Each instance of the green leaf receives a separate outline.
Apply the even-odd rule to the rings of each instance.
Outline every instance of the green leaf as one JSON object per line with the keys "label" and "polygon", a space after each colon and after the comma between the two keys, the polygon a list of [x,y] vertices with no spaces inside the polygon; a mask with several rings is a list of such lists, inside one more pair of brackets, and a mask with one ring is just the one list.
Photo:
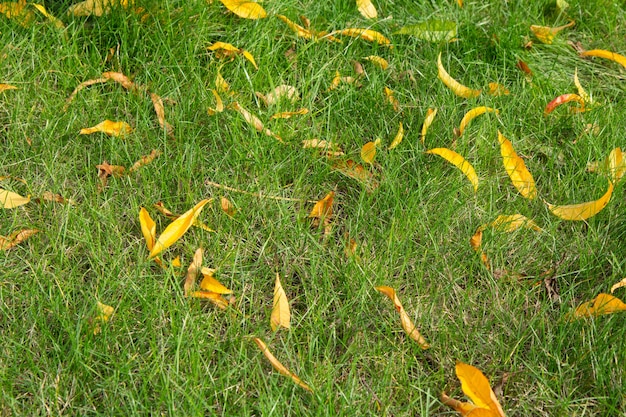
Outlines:
{"label": "green leaf", "polygon": [[430,20],[413,25],[405,26],[393,34],[407,35],[411,35],[423,40],[431,42],[451,42],[457,35],[457,27],[456,23],[452,21],[433,20]]}

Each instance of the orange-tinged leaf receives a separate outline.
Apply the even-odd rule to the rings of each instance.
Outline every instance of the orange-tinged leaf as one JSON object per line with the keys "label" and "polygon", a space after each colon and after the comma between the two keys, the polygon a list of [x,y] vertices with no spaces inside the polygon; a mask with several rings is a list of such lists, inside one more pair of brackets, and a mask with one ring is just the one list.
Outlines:
{"label": "orange-tinged leaf", "polygon": [[0,92],[2,92],[8,90],[14,90],[18,88],[12,85],[6,84],[0,84]]}
{"label": "orange-tinged leaf", "polygon": [[232,12],[238,16],[243,18],[250,19],[254,19],[265,18],[267,14],[263,7],[257,3],[252,2],[244,0],[220,0],[220,2]]}
{"label": "orange-tinged leaf", "polygon": [[362,146],[361,151],[361,157],[363,161],[369,164],[373,164],[376,154],[376,146],[380,143],[380,139],[375,139],[377,140],[368,142]]}
{"label": "orange-tinged leaf", "polygon": [[273,302],[273,306],[270,319],[270,324],[273,331],[275,331],[281,327],[288,329],[290,328],[290,319],[291,317],[289,303],[287,296],[281,284],[279,275],[277,272],[276,275]]}
{"label": "orange-tinged leaf", "polygon": [[422,125],[420,139],[422,143],[423,144],[425,140],[425,137],[429,128],[433,121],[437,113],[437,109],[435,107],[434,109],[430,108],[427,110],[427,114],[424,121]]}
{"label": "orange-tinged leaf", "polygon": [[180,268],[182,265],[180,260],[180,256],[176,256],[171,262],[171,266],[176,268]]}
{"label": "orange-tinged leaf", "polygon": [[626,68],[626,57],[622,55],[612,52],[605,50],[595,49],[597,50],[591,50],[580,53],[580,57],[598,57],[607,59],[611,60],[620,64]]}
{"label": "orange-tinged leaf", "polygon": [[31,236],[39,232],[39,230],[33,229],[25,229],[11,233],[8,237],[0,236],[0,250],[4,251],[12,248],[29,238]]}
{"label": "orange-tinged leaf", "polygon": [[142,156],[139,160],[134,163],[128,171],[128,173],[133,172],[146,165],[152,162],[154,159],[162,154],[162,152],[158,150],[154,149],[153,149],[149,155]]}
{"label": "orange-tinged leaf", "polygon": [[150,253],[149,257],[153,258],[161,252],[176,242],[191,226],[199,215],[205,205],[211,201],[208,199],[204,199],[191,209],[189,210],[171,223],[167,227],[158,238],[155,243],[153,248]]}
{"label": "orange-tinged leaf", "polygon": [[195,285],[196,278],[201,268],[203,255],[203,251],[202,248],[198,248],[195,252],[192,261],[189,266],[184,283],[184,296],[187,297],[189,296],[192,290]]}
{"label": "orange-tinged leaf", "polygon": [[392,142],[388,148],[388,150],[391,150],[398,146],[402,141],[404,136],[404,130],[402,122],[399,122],[399,126],[398,131]]}
{"label": "orange-tinged leaf", "polygon": [[460,123],[459,130],[461,136],[467,126],[474,118],[487,112],[494,112],[499,115],[499,110],[488,107],[483,106],[479,106],[470,110],[465,114]]}
{"label": "orange-tinged leaf", "polygon": [[214,276],[215,270],[210,268],[203,267],[201,270],[202,276],[203,274],[203,279],[200,284],[200,287],[202,290],[224,295],[225,294],[231,294],[234,292],[229,289],[219,282]]}
{"label": "orange-tinged leaf", "polygon": [[[477,417],[480,415],[473,412],[480,411],[478,407],[470,403],[464,402],[459,401],[448,396],[444,391],[441,395],[441,400],[443,404],[454,409],[456,411],[460,413],[462,417],[470,416],[470,412],[472,417]],[[484,417],[497,417],[497,414],[488,414]],[[487,412],[492,413],[490,410],[486,410]]]}
{"label": "orange-tinged leaf", "polygon": [[582,304],[574,311],[574,317],[588,317],[616,313],[614,312],[626,311],[626,304],[619,299],[609,294],[601,293],[592,300]]}
{"label": "orange-tinged leaf", "polygon": [[308,139],[302,141],[303,148],[315,148],[322,149],[326,150],[326,154],[330,157],[339,156],[344,155],[344,153],[339,146],[335,143],[329,141],[317,139]]}
{"label": "orange-tinged leaf", "polygon": [[489,89],[488,94],[495,96],[509,95],[510,91],[500,84],[495,82],[492,82],[487,85],[489,85]]}
{"label": "orange-tinged leaf", "polygon": [[473,402],[478,407],[497,412],[496,416],[500,416],[504,417],[505,415],[490,385],[488,380],[480,370],[470,365],[461,362],[457,362],[456,367],[456,375],[461,382],[463,391]]}
{"label": "orange-tinged leaf", "polygon": [[254,337],[253,339],[254,341],[269,361],[273,368],[279,372],[279,373],[292,379],[294,383],[301,387],[307,391],[312,393],[314,391],[296,375],[287,369],[270,351],[264,342],[259,338]]}
{"label": "orange-tinged leaf", "polygon": [[255,95],[261,99],[265,104],[265,105],[270,106],[278,103],[282,99],[292,102],[299,100],[300,96],[298,91],[295,87],[288,85],[279,85],[267,94],[265,95],[256,91]]}
{"label": "orange-tinged leaf", "polygon": [[332,206],[335,194],[334,191],[331,191],[322,199],[317,202],[314,206],[309,215],[310,218],[330,218],[332,215]]}
{"label": "orange-tinged leaf", "polygon": [[419,332],[406,312],[403,307],[394,289],[387,286],[377,286],[375,289],[387,296],[393,302],[395,309],[399,312],[401,320],[401,325],[408,336],[419,344],[422,349],[428,349],[430,346]]}
{"label": "orange-tinged leaf", "polygon": [[156,225],[155,223],[145,208],[142,207],[140,210],[139,217],[142,233],[146,242],[147,247],[149,251],[153,251],[152,250],[156,241]]}
{"label": "orange-tinged leaf", "polygon": [[400,108],[400,104],[395,95],[394,91],[389,88],[385,86],[384,88],[384,92],[388,102],[391,104],[394,109],[394,111],[398,112]]}
{"label": "orange-tinged leaf", "polygon": [[379,184],[372,174],[360,164],[357,163],[350,159],[344,161],[338,161],[333,164],[333,169],[338,171],[347,176],[361,182],[366,186],[369,191],[371,191],[377,188]]}
{"label": "orange-tinged leaf", "polygon": [[30,196],[24,197],[16,193],[2,189],[0,189],[0,208],[10,209],[21,206],[27,204],[30,200]]}
{"label": "orange-tinged leaf", "polygon": [[356,0],[356,4],[360,13],[364,17],[368,19],[373,19],[379,17],[376,9],[370,0]]}
{"label": "orange-tinged leaf", "polygon": [[233,205],[227,198],[222,196],[220,199],[220,206],[223,212],[227,214],[228,216],[233,217],[237,210],[236,209]]}
{"label": "orange-tinged leaf", "polygon": [[[136,84],[131,81],[127,76],[122,73],[118,72],[104,72],[101,77],[107,80],[112,80],[118,83],[127,90],[132,91],[138,90],[140,88]],[[91,80],[96,82],[99,80]]]}
{"label": "orange-tinged leaf", "polygon": [[530,25],[530,29],[539,41],[545,44],[551,44],[556,34],[566,28],[573,26],[575,23],[572,19],[568,24],[558,27],[550,27],[534,25]]}
{"label": "orange-tinged leaf", "polygon": [[534,180],[531,174],[528,170],[522,158],[517,155],[510,141],[506,138],[498,131],[498,137],[501,147],[501,153],[503,160],[504,167],[512,181],[513,184],[523,197],[530,199],[534,199],[537,195],[537,192]]}
{"label": "orange-tinged leaf", "polygon": [[343,35],[362,39],[371,42],[375,42],[382,45],[392,47],[390,40],[380,33],[376,31],[370,29],[354,28],[347,28],[331,33],[334,34]]}
{"label": "orange-tinged leaf", "polygon": [[88,128],[84,128],[80,130],[79,134],[84,135],[99,132],[105,133],[109,136],[124,136],[132,132],[132,127],[128,123],[121,121],[116,121],[106,120],[92,127]]}
{"label": "orange-tinged leaf", "polygon": [[166,121],[165,119],[164,106],[161,97],[154,93],[150,93],[150,97],[153,104],[153,107],[157,116],[157,119],[162,129],[165,129],[166,132],[170,137],[173,133],[173,126]]}
{"label": "orange-tinged leaf", "polygon": [[578,204],[557,206],[547,203],[549,209],[553,214],[562,219],[576,221],[585,220],[595,215],[603,209],[608,203],[611,197],[614,188],[613,183],[609,180],[609,187],[605,194],[597,200]]}
{"label": "orange-tinged leaf", "polygon": [[195,291],[191,293],[191,297],[194,298],[204,299],[208,300],[216,306],[222,310],[226,310],[230,303],[221,294],[209,291]]}
{"label": "orange-tinged leaf", "polygon": [[449,149],[445,148],[436,148],[430,150],[425,153],[430,154],[434,154],[439,156],[443,158],[454,165],[463,172],[472,184],[476,193],[478,187],[479,181],[478,177],[472,165],[459,154]]}
{"label": "orange-tinged leaf", "polygon": [[278,119],[287,119],[297,115],[304,115],[309,113],[309,110],[306,108],[301,108],[300,110],[294,111],[280,112],[273,115],[269,118],[273,120]]}
{"label": "orange-tinged leaf", "polygon": [[101,332],[101,324],[105,323],[109,321],[114,312],[114,307],[104,304],[97,300],[97,313],[94,321],[94,325],[93,334],[96,335]]}
{"label": "orange-tinged leaf", "polygon": [[544,115],[550,114],[556,107],[560,105],[571,101],[575,101],[579,103],[581,107],[573,111],[581,112],[585,111],[585,102],[583,98],[577,94],[570,93],[568,94],[564,94],[557,97],[547,104],[544,110]]}
{"label": "orange-tinged leaf", "polygon": [[610,291],[612,293],[617,289],[624,287],[626,287],[626,277],[620,281],[616,283],[612,286]]}
{"label": "orange-tinged leaf", "polygon": [[529,76],[532,76],[533,74],[532,70],[530,68],[524,61],[520,60],[517,61],[516,67]]}
{"label": "orange-tinged leaf", "polygon": [[377,66],[383,70],[385,70],[389,67],[388,61],[383,58],[379,56],[371,55],[373,56],[369,56],[365,57],[365,60],[367,60],[373,63]]}
{"label": "orange-tinged leaf", "polygon": [[441,59],[441,52],[438,56],[437,64],[438,72],[438,77],[452,92],[458,96],[465,98],[470,98],[477,97],[482,92],[479,90],[474,90],[467,87],[461,84],[450,76],[443,66]]}

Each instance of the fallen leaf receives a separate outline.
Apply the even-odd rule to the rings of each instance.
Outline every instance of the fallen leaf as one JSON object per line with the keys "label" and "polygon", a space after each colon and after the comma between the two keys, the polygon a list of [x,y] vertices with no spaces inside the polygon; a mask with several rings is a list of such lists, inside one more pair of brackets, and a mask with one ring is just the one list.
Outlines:
{"label": "fallen leaf", "polygon": [[129,4],[129,0],[87,0],[82,2],[74,4],[68,8],[68,15],[72,15],[78,17],[96,16],[99,17],[104,15],[110,13],[112,9],[117,7],[128,8]]}
{"label": "fallen leaf", "polygon": [[526,167],[525,163],[516,153],[510,141],[506,138],[498,131],[498,139],[500,143],[500,149],[503,160],[504,167],[510,177],[513,184],[523,197],[530,199],[534,199],[537,195],[537,192],[534,180],[531,174]]}
{"label": "fallen leaf", "polygon": [[396,135],[387,150],[391,150],[398,146],[402,141],[404,136],[404,130],[402,122],[399,122],[399,126],[398,131]]}
{"label": "fallen leaf", "polygon": [[626,57],[622,55],[612,52],[605,50],[596,49],[596,50],[583,51],[580,54],[581,57],[598,57],[607,59],[611,60],[620,64],[626,68]]}
{"label": "fallen leaf", "polygon": [[497,229],[500,229],[506,232],[512,232],[521,228],[526,228],[541,232],[542,230],[533,220],[529,219],[525,216],[520,214],[514,214],[512,215],[499,215],[495,220],[488,224],[490,226]]}
{"label": "fallen leaf", "polygon": [[187,297],[189,296],[192,290],[195,285],[196,278],[202,266],[203,251],[202,248],[198,248],[195,252],[192,261],[189,266],[187,272],[184,283],[184,296]]}
{"label": "fallen leaf", "polygon": [[608,175],[612,182],[616,184],[621,180],[626,173],[626,161],[623,156],[621,148],[617,147],[612,150],[607,158],[603,161],[597,162],[599,161],[592,162],[587,164],[587,171],[592,172],[600,172]]}
{"label": "fallen leaf", "polygon": [[378,187],[378,182],[371,173],[360,164],[357,163],[350,159],[344,161],[338,161],[333,164],[332,168],[351,178],[352,178],[364,184],[368,190],[368,191],[372,191]]}
{"label": "fallen leaf", "polygon": [[420,23],[402,27],[393,34],[410,35],[423,40],[436,43],[443,42],[452,42],[457,36],[457,24],[453,21],[448,21],[433,19]]}
{"label": "fallen leaf", "polygon": [[299,386],[307,391],[312,393],[314,391],[296,375],[290,371],[271,353],[266,345],[260,338],[254,337],[253,340],[257,345],[269,361],[273,368],[281,374],[290,378]]}
{"label": "fallen leaf", "polygon": [[226,198],[222,196],[221,198],[220,196],[220,206],[221,208],[228,216],[233,217],[237,211],[231,202]]}
{"label": "fallen leaf", "polygon": [[142,207],[140,210],[139,217],[140,224],[143,236],[146,241],[146,244],[149,251],[153,251],[152,250],[156,241],[156,225],[155,223],[145,208]]}
{"label": "fallen leaf", "polygon": [[388,103],[392,105],[394,111],[399,112],[400,108],[400,104],[395,95],[394,91],[389,88],[385,86],[384,88],[384,92],[387,99]]}
{"label": "fallen leaf", "polygon": [[288,329],[290,328],[290,317],[291,319],[289,304],[286,294],[280,282],[280,277],[278,273],[276,275],[273,302],[273,306],[270,319],[270,324],[273,331],[275,331],[281,327]]}
{"label": "fallen leaf", "polygon": [[335,75],[327,91],[331,91],[339,87],[341,83],[350,84],[354,84],[359,87],[360,85],[357,80],[356,78],[349,76],[341,76],[339,72],[340,71],[336,71]]}
{"label": "fallen leaf", "polygon": [[370,42],[374,42],[392,48],[390,40],[378,32],[370,29],[352,28],[347,28],[345,29],[336,31],[331,33],[331,35],[343,35],[362,39]]}
{"label": "fallen leaf", "polygon": [[434,154],[439,156],[443,158],[454,165],[463,172],[472,184],[476,193],[478,187],[479,181],[478,177],[472,165],[459,154],[449,149],[445,148],[436,148],[430,150],[425,153],[430,154]]}
{"label": "fallen leaf", "polygon": [[[180,215],[171,212],[164,206],[162,202],[157,202],[154,206],[158,211],[168,218],[173,221],[179,218]],[[211,232],[215,232],[215,231],[199,220],[195,219],[192,225],[200,228],[206,231]]]}
{"label": "fallen leaf", "polygon": [[200,288],[205,291],[207,291],[223,295],[227,294],[231,294],[234,292],[229,289],[222,284],[214,277],[215,271],[214,269],[204,267],[200,269],[203,276],[203,279],[200,284]]}
{"label": "fallen leaf", "polygon": [[128,123],[121,121],[116,121],[106,120],[92,127],[88,128],[84,128],[80,130],[79,134],[84,135],[99,132],[105,133],[106,135],[111,136],[117,137],[118,136],[122,137],[132,132],[132,127]]}
{"label": "fallen leaf", "polygon": [[322,199],[317,202],[316,203],[309,214],[309,218],[322,219],[326,218],[327,219],[332,216],[332,206],[334,198],[335,192],[331,191]]}
{"label": "fallen leaf", "polygon": [[387,61],[383,58],[378,56],[373,55],[363,58],[366,60],[370,61],[383,70],[387,69],[389,65]]}
{"label": "fallen leaf", "polygon": [[103,163],[96,166],[98,172],[98,176],[100,183],[98,187],[100,192],[107,185],[108,177],[110,176],[121,177],[125,171],[125,167],[117,165],[110,165],[107,161],[103,161]]}
{"label": "fallen leaf", "polygon": [[305,28],[297,24],[289,19],[283,15],[277,15],[277,17],[285,23],[295,32],[297,36],[309,40],[313,40],[322,39],[333,42],[341,43],[341,40],[325,32],[318,32],[313,30],[309,28]]}
{"label": "fallen leaf", "polygon": [[335,143],[324,140],[314,139],[308,139],[302,141],[303,148],[313,148],[324,149],[329,157],[333,156],[332,157],[344,155],[344,153],[339,146]]}
{"label": "fallen leaf", "polygon": [[499,115],[499,110],[484,106],[480,106],[472,109],[467,112],[462,119],[460,123],[459,129],[460,135],[462,135],[466,127],[474,118],[487,112],[494,112]]}
{"label": "fallen leaf", "polygon": [[370,0],[356,0],[356,4],[361,15],[368,19],[374,19],[378,17],[378,14],[376,9]]}
{"label": "fallen leaf", "polygon": [[53,193],[48,191],[44,191],[42,195],[41,199],[45,201],[56,202],[56,203],[65,204],[76,205],[76,204],[73,200],[64,198],[62,195]]}
{"label": "fallen leaf", "polygon": [[593,103],[592,99],[582,86],[579,80],[577,72],[577,68],[576,68],[574,76],[574,83],[577,88],[578,92],[578,94],[583,100],[586,103],[592,104]]}
{"label": "fallen leaf", "polygon": [[365,143],[361,149],[361,159],[365,162],[371,165],[374,161],[376,154],[376,149],[378,145],[381,141],[379,138],[374,141],[372,141]]}
{"label": "fallen leaf", "polygon": [[576,94],[564,94],[557,97],[547,104],[544,110],[544,115],[550,114],[556,107],[560,105],[571,101],[575,101],[579,103],[581,107],[573,111],[580,112],[585,111],[585,103],[584,99],[580,96]]}
{"label": "fallen leaf", "polygon": [[425,137],[429,128],[433,121],[437,113],[437,109],[435,107],[434,109],[430,108],[427,110],[427,114],[424,121],[422,125],[420,139],[423,145],[425,141]]}
{"label": "fallen leaf", "polygon": [[601,293],[592,300],[582,304],[574,311],[574,317],[578,318],[583,317],[589,317],[602,315],[616,313],[614,312],[626,311],[626,304],[619,299],[609,294]]}
{"label": "fallen leaf", "polygon": [[532,76],[533,74],[532,70],[530,68],[524,61],[520,60],[517,61],[516,67],[529,76]]}
{"label": "fallen leaf", "polygon": [[65,24],[60,20],[48,12],[43,5],[34,3],[29,3],[34,7],[43,15],[56,27],[60,29],[64,29],[65,28]]}
{"label": "fallen leaf", "polygon": [[216,91],[219,93],[228,93],[230,89],[230,86],[225,80],[219,71],[218,72],[216,76],[215,83]]}
{"label": "fallen leaf", "polygon": [[280,119],[287,119],[297,115],[304,115],[309,113],[309,110],[306,108],[301,108],[300,110],[294,111],[280,112],[275,114],[270,117],[271,120]]}
{"label": "fallen leaf", "polygon": [[157,157],[161,155],[163,153],[160,151],[155,149],[155,150],[150,151],[152,152],[148,155],[142,156],[139,160],[134,163],[128,171],[129,173],[133,172],[146,165],[150,163]]}
{"label": "fallen leaf", "polygon": [[617,289],[624,287],[626,287],[626,277],[620,281],[616,283],[612,286],[610,291],[612,293]]}
{"label": "fallen leaf", "polygon": [[500,84],[495,82],[492,82],[487,85],[489,85],[489,89],[488,94],[494,96],[510,95],[510,91]]}
{"label": "fallen leaf", "polygon": [[215,98],[216,102],[216,107],[214,108],[209,108],[207,109],[207,113],[211,116],[217,113],[220,113],[224,111],[224,107],[223,102],[219,94],[216,90],[212,89],[211,91]]}
{"label": "fallen leaf", "polygon": [[562,26],[556,27],[550,27],[534,25],[530,25],[530,29],[539,41],[545,44],[552,44],[553,40],[557,33],[567,28],[572,27],[575,23],[573,19],[567,24]]}
{"label": "fallen leaf", "polygon": [[0,84],[0,92],[3,92],[7,90],[15,90],[18,88],[14,86],[13,85],[5,84]]}
{"label": "fallen leaf", "polygon": [[404,309],[394,289],[387,286],[377,286],[375,289],[390,298],[394,304],[395,309],[399,312],[401,319],[401,323],[402,327],[409,337],[418,343],[422,349],[428,349],[430,346],[419,332]]}
{"label": "fallen leaf", "polygon": [[505,417],[504,412],[495,395],[491,388],[488,380],[480,370],[470,365],[461,362],[457,362],[456,367],[456,374],[462,385],[462,389],[466,396],[470,398],[474,404],[468,403],[464,403],[452,399],[443,393],[442,396],[442,402],[458,411],[462,416],[475,417]]}
{"label": "fallen leaf", "polygon": [[224,298],[221,294],[209,291],[195,291],[190,294],[192,298],[204,299],[208,300],[216,306],[222,310],[226,310],[229,305],[229,301]]}
{"label": "fallen leaf", "polygon": [[97,300],[97,312],[96,316],[94,320],[94,325],[93,334],[96,335],[101,332],[101,324],[105,323],[109,321],[114,312],[114,307],[104,304]]}
{"label": "fallen leaf", "polygon": [[609,180],[609,187],[605,194],[597,200],[578,204],[557,206],[547,203],[549,209],[553,214],[562,219],[576,221],[585,220],[595,215],[603,209],[608,203],[611,197],[614,188],[613,183]]}
{"label": "fallen leaf", "polygon": [[231,105],[232,108],[238,112],[243,116],[245,121],[252,126],[258,131],[264,133],[265,135],[273,137],[281,142],[283,141],[281,137],[271,132],[269,129],[265,128],[263,124],[260,119],[252,114],[247,110],[241,106],[238,102],[233,102]]}
{"label": "fallen leaf", "polygon": [[441,59],[441,53],[439,53],[437,62],[438,72],[438,77],[452,92],[458,96],[465,98],[470,98],[477,97],[482,92],[479,90],[474,90],[467,87],[461,84],[450,76],[443,66]]}
{"label": "fallen leaf", "polygon": [[32,10],[29,9],[25,0],[21,0],[17,2],[8,2],[0,3],[0,13],[4,14],[8,19],[12,19],[22,26],[27,28],[35,18],[35,15]]}
{"label": "fallen leaf", "polygon": [[220,0],[221,3],[232,12],[238,16],[243,18],[250,19],[256,19],[265,18],[267,14],[263,7],[257,3],[246,1],[248,0]]}
{"label": "fallen leaf", "polygon": [[261,93],[257,92],[254,94],[258,97],[264,102],[266,106],[276,105],[281,99],[287,100],[293,103],[298,100],[299,100],[300,96],[298,91],[295,87],[288,85],[279,85],[271,91],[265,95]]}
{"label": "fallen leaf", "polygon": [[259,68],[252,54],[249,52],[243,49],[241,49],[241,53],[244,57],[247,60],[258,70]]}
{"label": "fallen leaf", "polygon": [[211,201],[208,199],[204,199],[192,208],[168,225],[156,241],[153,248],[149,254],[149,258],[153,258],[178,240],[188,230],[199,215],[205,205]]}
{"label": "fallen leaf", "polygon": [[27,204],[30,200],[30,196],[24,197],[16,193],[2,189],[0,189],[0,207],[2,208],[9,209],[21,206]]}
{"label": "fallen leaf", "polygon": [[168,136],[173,136],[173,126],[165,120],[164,107],[161,97],[154,93],[150,93],[150,97],[153,104],[153,107],[157,116],[158,122],[161,128],[165,130]]}
{"label": "fallen leaf", "polygon": [[39,230],[33,229],[25,229],[11,233],[8,237],[0,236],[0,250],[4,251],[12,248],[24,241],[31,236],[39,232]]}

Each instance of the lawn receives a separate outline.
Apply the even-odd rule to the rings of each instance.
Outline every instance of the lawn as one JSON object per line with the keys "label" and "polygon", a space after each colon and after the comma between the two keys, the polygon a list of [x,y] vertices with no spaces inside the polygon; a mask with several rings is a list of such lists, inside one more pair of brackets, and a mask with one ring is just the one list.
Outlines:
{"label": "lawn", "polygon": [[[229,11],[220,1],[137,0],[135,7],[113,7],[101,16],[72,16],[68,0],[42,3],[64,26],[58,27],[31,6],[32,19],[6,18],[8,3],[0,4],[0,82],[17,87],[0,92],[0,188],[32,198],[26,205],[0,209],[0,236],[31,228],[39,232],[0,254],[0,415],[128,415],[427,416],[459,414],[440,401],[441,392],[467,402],[454,371],[457,360],[482,370],[508,416],[626,416],[626,313],[574,318],[574,310],[626,277],[626,203],[624,181],[616,181],[606,207],[585,220],[565,220],[552,213],[547,204],[568,205],[599,200],[607,191],[607,172],[590,172],[588,166],[626,143],[625,67],[608,59],[581,56],[576,48],[609,50],[626,56],[626,6],[623,1],[571,0],[564,10],[551,1],[432,1],[374,1],[379,18],[365,19],[353,1],[264,0],[265,19],[244,19]],[[142,206],[155,220],[157,237],[172,221],[154,207],[159,202],[179,216],[204,199],[211,199],[197,218],[212,231],[195,226],[159,255],[162,267],[152,259],[138,218]],[[203,262],[233,294],[225,311],[206,299],[186,296],[183,286],[196,249],[203,248]],[[524,198],[503,166],[498,131],[509,140],[536,182],[536,199]],[[330,32],[351,28],[373,29],[390,40],[390,45],[334,33],[338,41],[300,38],[278,15],[304,26],[298,17],[305,14],[312,30]],[[277,272],[291,307],[291,328],[271,331],[270,320]],[[393,287],[406,312],[430,346],[426,351],[406,334],[391,301],[375,288]],[[400,28],[425,22],[454,22],[455,39],[427,39],[431,33],[397,34]],[[274,370],[252,338],[259,337],[285,366],[312,388],[310,393]],[[453,149],[476,169],[478,189],[455,166],[426,150]],[[133,130],[123,136],[78,133],[107,119],[127,122]],[[438,55],[448,74],[464,85],[482,92],[475,98],[458,97],[438,77]],[[594,102],[567,102],[544,115],[545,106],[559,95],[577,93],[574,73]],[[493,223],[500,215],[526,215],[540,230],[524,227],[509,232]],[[299,98],[266,104],[260,97],[282,84],[296,88]],[[559,26],[575,21],[546,45],[532,33],[530,25]],[[109,79],[85,87],[68,100],[80,83],[101,78],[104,72],[124,73],[136,88]],[[320,221],[309,216],[315,204],[333,191],[332,213]],[[473,118],[460,136],[454,132],[466,112],[480,105],[499,110]],[[219,41],[250,52],[258,68],[242,54],[208,50]],[[125,174],[101,180],[97,166],[126,166]],[[362,160],[362,146],[380,138],[372,163]],[[305,148],[303,140],[331,141],[337,148]],[[438,110],[422,142],[422,125],[429,109]],[[484,224],[481,249],[473,250],[469,239]],[[259,131],[236,109],[246,109],[264,124]],[[128,168],[155,149],[157,157],[130,173]],[[162,99],[165,120],[159,120],[149,92]],[[309,112],[280,120],[271,115],[303,108]],[[509,95],[489,95],[489,83],[499,83]],[[115,309],[107,321],[102,319],[99,302]],[[401,123],[405,132],[401,143],[389,150]],[[234,214],[221,210],[222,197],[234,205]],[[379,68],[370,56],[385,58],[389,68]],[[626,301],[626,288],[617,288],[613,295]],[[48,201],[45,193],[59,194],[66,200]],[[229,86],[228,92],[215,81],[220,75]],[[384,91],[393,91],[397,109]],[[218,112],[217,93],[226,108]]]}

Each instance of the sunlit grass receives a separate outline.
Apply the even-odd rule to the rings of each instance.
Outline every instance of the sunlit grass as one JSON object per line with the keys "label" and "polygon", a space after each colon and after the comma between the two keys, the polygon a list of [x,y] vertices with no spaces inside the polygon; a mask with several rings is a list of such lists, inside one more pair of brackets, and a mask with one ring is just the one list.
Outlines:
{"label": "sunlit grass", "polygon": [[[602,1],[570,3],[568,14],[578,24],[560,33],[554,43],[525,50],[530,24],[560,25],[568,20],[538,2],[467,2],[462,10],[455,2],[378,2],[379,22],[365,21],[351,2],[264,2],[269,14],[283,14],[293,20],[304,13],[317,31],[371,26],[392,39],[393,49],[346,37],[342,44],[303,41],[275,16],[257,21],[237,19],[218,2],[147,2],[148,19],[119,10],[100,18],[71,18],[63,15],[68,3],[51,9],[67,23],[66,36],[44,23],[25,28],[8,19],[0,19],[2,81],[20,88],[0,93],[0,174],[23,178],[27,185],[11,179],[0,186],[35,198],[47,190],[78,201],[76,207],[46,202],[0,212],[0,235],[23,227],[42,231],[15,249],[0,253],[0,415],[146,415],[439,415],[450,411],[437,400],[442,390],[462,397],[453,369],[457,360],[478,366],[489,378],[508,416],[617,415],[626,413],[624,317],[618,314],[593,320],[569,321],[567,314],[626,275],[624,188],[619,184],[608,207],[587,222],[563,222],[551,214],[543,203],[566,204],[595,200],[607,190],[605,178],[585,171],[588,162],[605,158],[613,147],[624,145],[623,67],[604,60],[579,58],[566,41],[626,53],[625,37],[613,34],[626,24],[624,6]],[[169,222],[152,207],[159,201],[179,215],[204,198],[216,199],[200,216],[216,233],[193,228],[162,256],[167,261],[180,254],[184,268],[163,270],[150,261],[138,220],[139,207],[147,207],[161,232]],[[301,148],[301,140],[316,138],[336,142],[356,162],[364,143],[381,138],[374,169],[380,186],[374,191],[332,169],[333,163],[314,150]],[[183,298],[184,272],[198,246],[204,248],[204,265],[218,269],[218,279],[236,292],[237,307],[224,312],[203,301]],[[167,121],[175,127],[173,140],[159,127],[150,99],[110,83],[85,88],[63,113],[66,98],[78,84],[105,71],[120,71],[164,98]],[[522,199],[503,169],[496,131],[508,137],[537,182],[538,200]],[[256,131],[231,109],[209,117],[218,70],[230,84],[236,101],[260,118],[284,143]],[[482,245],[493,267],[488,271],[468,243],[476,228],[506,213],[531,217],[544,231],[520,230],[510,234],[486,229]],[[429,18],[454,20],[459,26],[459,41],[443,45],[393,34],[399,27]],[[439,52],[449,73],[468,87],[486,90],[489,82],[501,82],[512,92],[510,96],[460,99],[437,79],[436,59]],[[588,112],[570,115],[566,104],[544,118],[543,107],[557,95],[575,91],[574,69],[599,106]],[[385,297],[373,289],[380,284],[394,287],[411,317],[432,347],[425,352],[402,332],[396,311]],[[276,271],[292,304],[292,329],[273,334],[268,326]],[[128,167],[155,148],[164,154],[132,175],[110,179],[101,192],[95,166],[103,161]],[[271,369],[250,336],[263,337],[277,357],[316,391],[310,395]],[[425,149],[452,147],[474,165],[481,181],[477,194],[462,172]],[[307,218],[313,204],[332,190],[336,192],[332,232],[327,236]],[[125,120],[136,129],[124,139],[101,135],[79,136],[77,131],[105,120]],[[266,93],[282,83],[298,87],[301,102],[265,106],[253,93]],[[219,40],[250,51],[260,66],[258,71],[240,55],[228,63],[205,48]],[[475,119],[459,139],[453,133],[466,111],[480,104],[500,109],[500,115],[486,114]],[[98,335],[92,334],[97,300],[115,307],[115,314]],[[359,83],[328,90],[336,71],[356,78],[355,60],[366,70]],[[423,145],[418,138],[427,108],[439,109]],[[310,114],[270,122],[273,113],[307,106]],[[219,197],[227,196],[238,210],[233,219],[219,209]],[[394,89],[402,110],[398,113],[385,101],[384,86]],[[402,121],[405,139],[395,150],[386,150]],[[378,54],[390,62],[386,72],[363,59]],[[531,82],[515,66],[522,59],[535,72]],[[344,249],[349,238],[359,243],[355,255],[347,258]],[[248,192],[235,192],[206,185],[207,180]],[[293,201],[260,198],[248,193],[297,199]]]}

